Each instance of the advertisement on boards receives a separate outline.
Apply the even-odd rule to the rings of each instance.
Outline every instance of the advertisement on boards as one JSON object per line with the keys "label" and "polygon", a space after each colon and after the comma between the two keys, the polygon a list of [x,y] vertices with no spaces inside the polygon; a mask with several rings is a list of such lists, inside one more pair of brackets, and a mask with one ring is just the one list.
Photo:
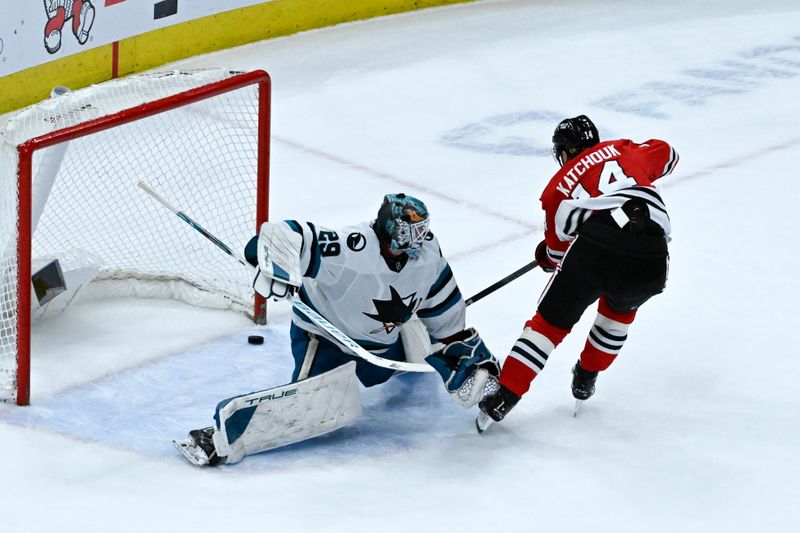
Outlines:
{"label": "advertisement on boards", "polygon": [[5,6],[0,12],[0,77],[4,76],[69,55],[164,27],[231,10],[266,3],[270,0],[27,0],[23,1],[1,0]]}

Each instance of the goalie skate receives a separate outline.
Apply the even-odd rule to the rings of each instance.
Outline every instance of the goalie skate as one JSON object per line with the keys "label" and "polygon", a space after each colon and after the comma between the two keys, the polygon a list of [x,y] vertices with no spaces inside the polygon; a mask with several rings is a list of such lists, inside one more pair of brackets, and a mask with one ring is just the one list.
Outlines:
{"label": "goalie skate", "polygon": [[209,459],[203,450],[194,443],[193,439],[188,437],[184,439],[177,439],[172,441],[175,446],[181,453],[185,457],[194,465],[200,467],[209,465]]}
{"label": "goalie skate", "polygon": [[187,438],[172,440],[177,449],[195,466],[213,466],[224,462],[224,458],[220,458],[217,453],[213,441],[214,430],[211,426],[207,428],[194,430],[190,431]]}

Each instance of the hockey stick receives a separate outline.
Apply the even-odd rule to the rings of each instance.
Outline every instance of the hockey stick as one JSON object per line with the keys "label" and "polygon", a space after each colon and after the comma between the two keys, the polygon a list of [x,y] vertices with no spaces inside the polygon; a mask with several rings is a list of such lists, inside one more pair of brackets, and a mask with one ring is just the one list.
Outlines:
{"label": "hockey stick", "polygon": [[428,364],[395,361],[383,358],[375,355],[366,350],[342,332],[327,320],[301,301],[295,300],[293,303],[294,307],[307,317],[319,327],[327,332],[343,345],[359,357],[377,366],[401,371],[424,372],[432,372],[436,370]]}
{"label": "hockey stick", "polygon": [[[394,361],[377,356],[367,351],[312,309],[301,301],[295,300],[292,305],[316,325],[327,332],[344,346],[361,358],[377,366],[397,370],[417,372],[430,372],[435,370],[429,365],[425,364]],[[470,305],[508,284],[536,267],[538,264],[535,260],[524,266],[476,294],[465,301],[466,306]]]}
{"label": "hockey stick", "polygon": [[476,302],[518,278],[538,266],[538,262],[534,260],[512,273],[488,287],[482,290],[465,301],[466,305],[468,306]]}
{"label": "hockey stick", "polygon": [[[386,359],[373,354],[363,348],[319,314],[299,300],[294,300],[291,304],[312,322],[330,335],[355,355],[377,366],[396,370],[416,372],[433,372],[434,368],[427,364],[403,362]],[[245,260],[224,243],[183,212],[177,209],[142,180],[137,185],[164,206],[178,216],[183,221],[241,264],[255,271],[255,267]]]}
{"label": "hockey stick", "polygon": [[143,181],[138,181],[138,186],[194,229],[230,256],[237,260],[240,263],[246,266],[253,267],[248,263],[223,242],[209,232],[198,223],[182,211],[176,208],[164,198],[153,190],[150,186]]}

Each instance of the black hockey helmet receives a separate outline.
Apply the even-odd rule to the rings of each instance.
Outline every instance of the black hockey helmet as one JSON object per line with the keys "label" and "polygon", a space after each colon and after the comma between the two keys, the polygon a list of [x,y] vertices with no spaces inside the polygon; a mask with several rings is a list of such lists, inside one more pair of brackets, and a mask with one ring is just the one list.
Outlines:
{"label": "black hockey helmet", "polygon": [[[555,160],[561,165],[587,148],[591,147],[599,143],[599,137],[598,130],[590,119],[584,115],[579,116],[562,120],[555,129],[552,139],[553,146],[552,151]],[[566,153],[566,160],[561,161],[561,157],[562,152]]]}
{"label": "black hockey helmet", "polygon": [[429,226],[429,214],[427,208],[423,202],[414,197],[401,193],[385,195],[382,204],[379,209],[374,227],[380,241],[393,250],[403,251],[413,258],[428,236]]}

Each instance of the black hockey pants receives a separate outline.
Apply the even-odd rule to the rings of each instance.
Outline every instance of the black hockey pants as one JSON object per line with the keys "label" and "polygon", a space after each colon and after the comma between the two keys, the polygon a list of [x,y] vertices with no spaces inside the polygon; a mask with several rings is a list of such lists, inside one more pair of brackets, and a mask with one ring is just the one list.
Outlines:
{"label": "black hockey pants", "polygon": [[538,311],[545,320],[558,328],[569,330],[576,324],[587,307],[604,294],[610,309],[620,313],[627,313],[635,310],[653,296],[663,291],[667,280],[669,258],[666,239],[660,227],[653,222],[639,234],[633,234],[620,228],[608,212],[595,213],[584,223],[577,237],[568,250],[556,275],[552,277],[539,302]]}

